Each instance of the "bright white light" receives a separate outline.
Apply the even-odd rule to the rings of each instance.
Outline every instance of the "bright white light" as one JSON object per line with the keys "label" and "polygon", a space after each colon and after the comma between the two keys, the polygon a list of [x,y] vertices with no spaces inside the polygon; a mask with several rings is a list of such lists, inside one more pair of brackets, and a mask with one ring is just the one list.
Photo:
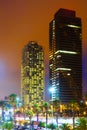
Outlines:
{"label": "bright white light", "polygon": [[72,25],[67,25],[68,27],[75,28],[80,28],[80,26]]}
{"label": "bright white light", "polygon": [[52,64],[50,64],[50,67],[54,65]]}
{"label": "bright white light", "polygon": [[51,89],[50,87],[50,91],[52,94],[52,101],[54,99],[54,95],[55,89],[53,86]]}
{"label": "bright white light", "polygon": [[68,73],[67,76],[68,74],[68,76],[72,74]]}
{"label": "bright white light", "polygon": [[24,120],[24,117],[16,117],[17,122],[18,121],[20,121]]}
{"label": "bright white light", "polygon": [[55,54],[60,53],[72,54],[77,54],[77,52],[70,51],[62,50],[57,50],[59,51],[55,52]]}
{"label": "bright white light", "polygon": [[[59,126],[63,124],[63,123],[67,123],[68,122],[71,127],[73,123],[73,121],[72,117],[66,117],[62,118],[64,117],[59,117],[58,120],[58,124]],[[56,119],[56,118],[49,117],[48,120],[48,124],[52,123],[57,124]],[[39,121],[45,122],[45,117],[41,116],[43,117],[39,117]],[[32,118],[32,121],[36,121],[37,120],[36,116]],[[76,122],[78,118],[79,117],[75,117],[75,124]]]}
{"label": "bright white light", "polygon": [[2,114],[2,109],[0,107],[0,117]]}
{"label": "bright white light", "polygon": [[55,90],[53,86],[51,89],[50,87],[50,92],[54,92]]}
{"label": "bright white light", "polygon": [[71,69],[69,68],[58,68],[55,70],[60,70],[67,71],[71,71]]}
{"label": "bright white light", "polygon": [[19,97],[17,97],[16,100],[19,101]]}

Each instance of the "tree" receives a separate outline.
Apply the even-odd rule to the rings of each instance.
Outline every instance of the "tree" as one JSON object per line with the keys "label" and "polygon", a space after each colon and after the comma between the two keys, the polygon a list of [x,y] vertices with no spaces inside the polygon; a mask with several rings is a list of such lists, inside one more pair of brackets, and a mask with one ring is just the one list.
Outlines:
{"label": "tree", "polygon": [[31,119],[33,115],[33,111],[29,110],[28,110],[26,114],[27,114],[30,120],[30,124],[31,123]]}
{"label": "tree", "polygon": [[10,94],[8,97],[8,100],[9,104],[13,107],[14,113],[14,121],[15,119],[15,110],[17,103],[17,95],[13,93],[14,94]]}
{"label": "tree", "polygon": [[13,127],[14,129],[14,126],[12,122],[5,122],[2,126],[3,129],[12,130]]}
{"label": "tree", "polygon": [[45,107],[46,119],[46,125],[47,127],[48,117],[48,113],[49,103],[47,102],[46,101],[43,105],[44,109]]}
{"label": "tree", "polygon": [[58,127],[58,114],[63,110],[60,110],[61,101],[59,100],[55,100],[53,102],[54,110],[56,117],[56,121]]}
{"label": "tree", "polygon": [[87,130],[87,119],[83,117],[82,118],[78,118],[76,121],[75,127],[76,125],[76,130]]}
{"label": "tree", "polygon": [[87,91],[84,95],[84,100],[87,101]]}
{"label": "tree", "polygon": [[67,124],[66,123],[62,124],[59,128],[61,129],[59,130],[70,130],[70,126]]}
{"label": "tree", "polygon": [[77,105],[76,101],[72,100],[70,103],[70,105],[72,112],[73,124],[73,129],[75,125],[75,112],[78,108],[79,110],[78,103]]}
{"label": "tree", "polygon": [[[85,111],[87,112],[87,91],[84,96],[84,103]],[[87,113],[86,114],[87,117]]]}
{"label": "tree", "polygon": [[16,107],[17,103],[17,99],[16,101],[17,97],[17,95],[13,93],[14,94],[10,94],[8,97],[8,102],[13,106],[11,107]]}
{"label": "tree", "polygon": [[36,114],[37,118],[37,123],[38,121],[38,117],[41,110],[38,104],[36,104],[38,103],[34,104],[33,109]]}
{"label": "tree", "polygon": [[49,128],[52,130],[56,129],[56,125],[52,123],[48,125],[48,129]]}

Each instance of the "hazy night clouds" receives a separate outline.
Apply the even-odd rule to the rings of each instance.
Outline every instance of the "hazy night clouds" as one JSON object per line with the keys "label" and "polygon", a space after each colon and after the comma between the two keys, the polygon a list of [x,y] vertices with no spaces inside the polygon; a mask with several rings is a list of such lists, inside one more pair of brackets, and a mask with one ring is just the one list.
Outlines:
{"label": "hazy night clouds", "polygon": [[[24,45],[28,43],[28,41],[34,40],[44,47],[45,57],[47,60],[48,58],[48,54],[49,34],[49,22],[53,19],[54,15],[60,8],[64,8],[74,10],[76,11],[76,16],[81,18],[82,20],[82,34],[83,54],[83,87],[87,90],[86,84],[87,72],[87,57],[86,59],[87,51],[87,20],[86,16],[87,8],[87,0],[82,1],[82,0],[77,1],[71,0],[54,0],[56,1],[44,0],[0,0],[0,98],[2,98],[10,93],[15,93],[20,94],[20,77],[21,59],[22,49]],[[45,63],[47,64],[45,68],[48,69],[48,59]],[[46,81],[48,78],[48,71],[46,71]],[[46,85],[47,87],[48,85],[48,80]]]}

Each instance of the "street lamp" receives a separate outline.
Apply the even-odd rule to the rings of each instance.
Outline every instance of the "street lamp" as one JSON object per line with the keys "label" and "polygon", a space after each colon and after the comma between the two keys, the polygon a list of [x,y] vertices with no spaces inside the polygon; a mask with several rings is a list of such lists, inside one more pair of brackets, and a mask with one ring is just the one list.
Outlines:
{"label": "street lamp", "polygon": [[[53,103],[53,95],[55,91],[55,88],[52,87],[51,89],[50,87],[50,91],[52,95],[52,105]],[[53,122],[53,104],[52,106],[52,124]]]}
{"label": "street lamp", "polygon": [[19,106],[19,102],[20,100],[18,96],[16,98],[17,105],[16,103],[17,109]]}

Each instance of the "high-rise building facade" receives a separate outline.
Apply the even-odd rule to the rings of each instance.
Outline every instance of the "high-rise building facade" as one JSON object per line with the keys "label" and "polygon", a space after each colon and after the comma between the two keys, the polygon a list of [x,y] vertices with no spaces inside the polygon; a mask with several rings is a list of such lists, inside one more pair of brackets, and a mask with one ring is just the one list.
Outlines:
{"label": "high-rise building facade", "polygon": [[59,9],[59,11],[55,13],[54,18],[50,23],[49,26],[49,81],[50,87],[54,88],[54,91],[52,92],[53,96],[53,100],[58,99],[56,100],[60,100],[63,102],[69,102],[72,100],[79,101],[82,97],[82,27],[81,18],[76,17],[76,12],[72,10],[63,9]]}
{"label": "high-rise building facade", "polygon": [[44,97],[44,52],[42,46],[38,45],[35,41],[31,41],[26,45],[24,47],[22,53],[22,57],[21,74],[21,98],[24,104],[24,105],[28,105],[29,104],[31,106],[37,103],[40,105],[43,103]]}

